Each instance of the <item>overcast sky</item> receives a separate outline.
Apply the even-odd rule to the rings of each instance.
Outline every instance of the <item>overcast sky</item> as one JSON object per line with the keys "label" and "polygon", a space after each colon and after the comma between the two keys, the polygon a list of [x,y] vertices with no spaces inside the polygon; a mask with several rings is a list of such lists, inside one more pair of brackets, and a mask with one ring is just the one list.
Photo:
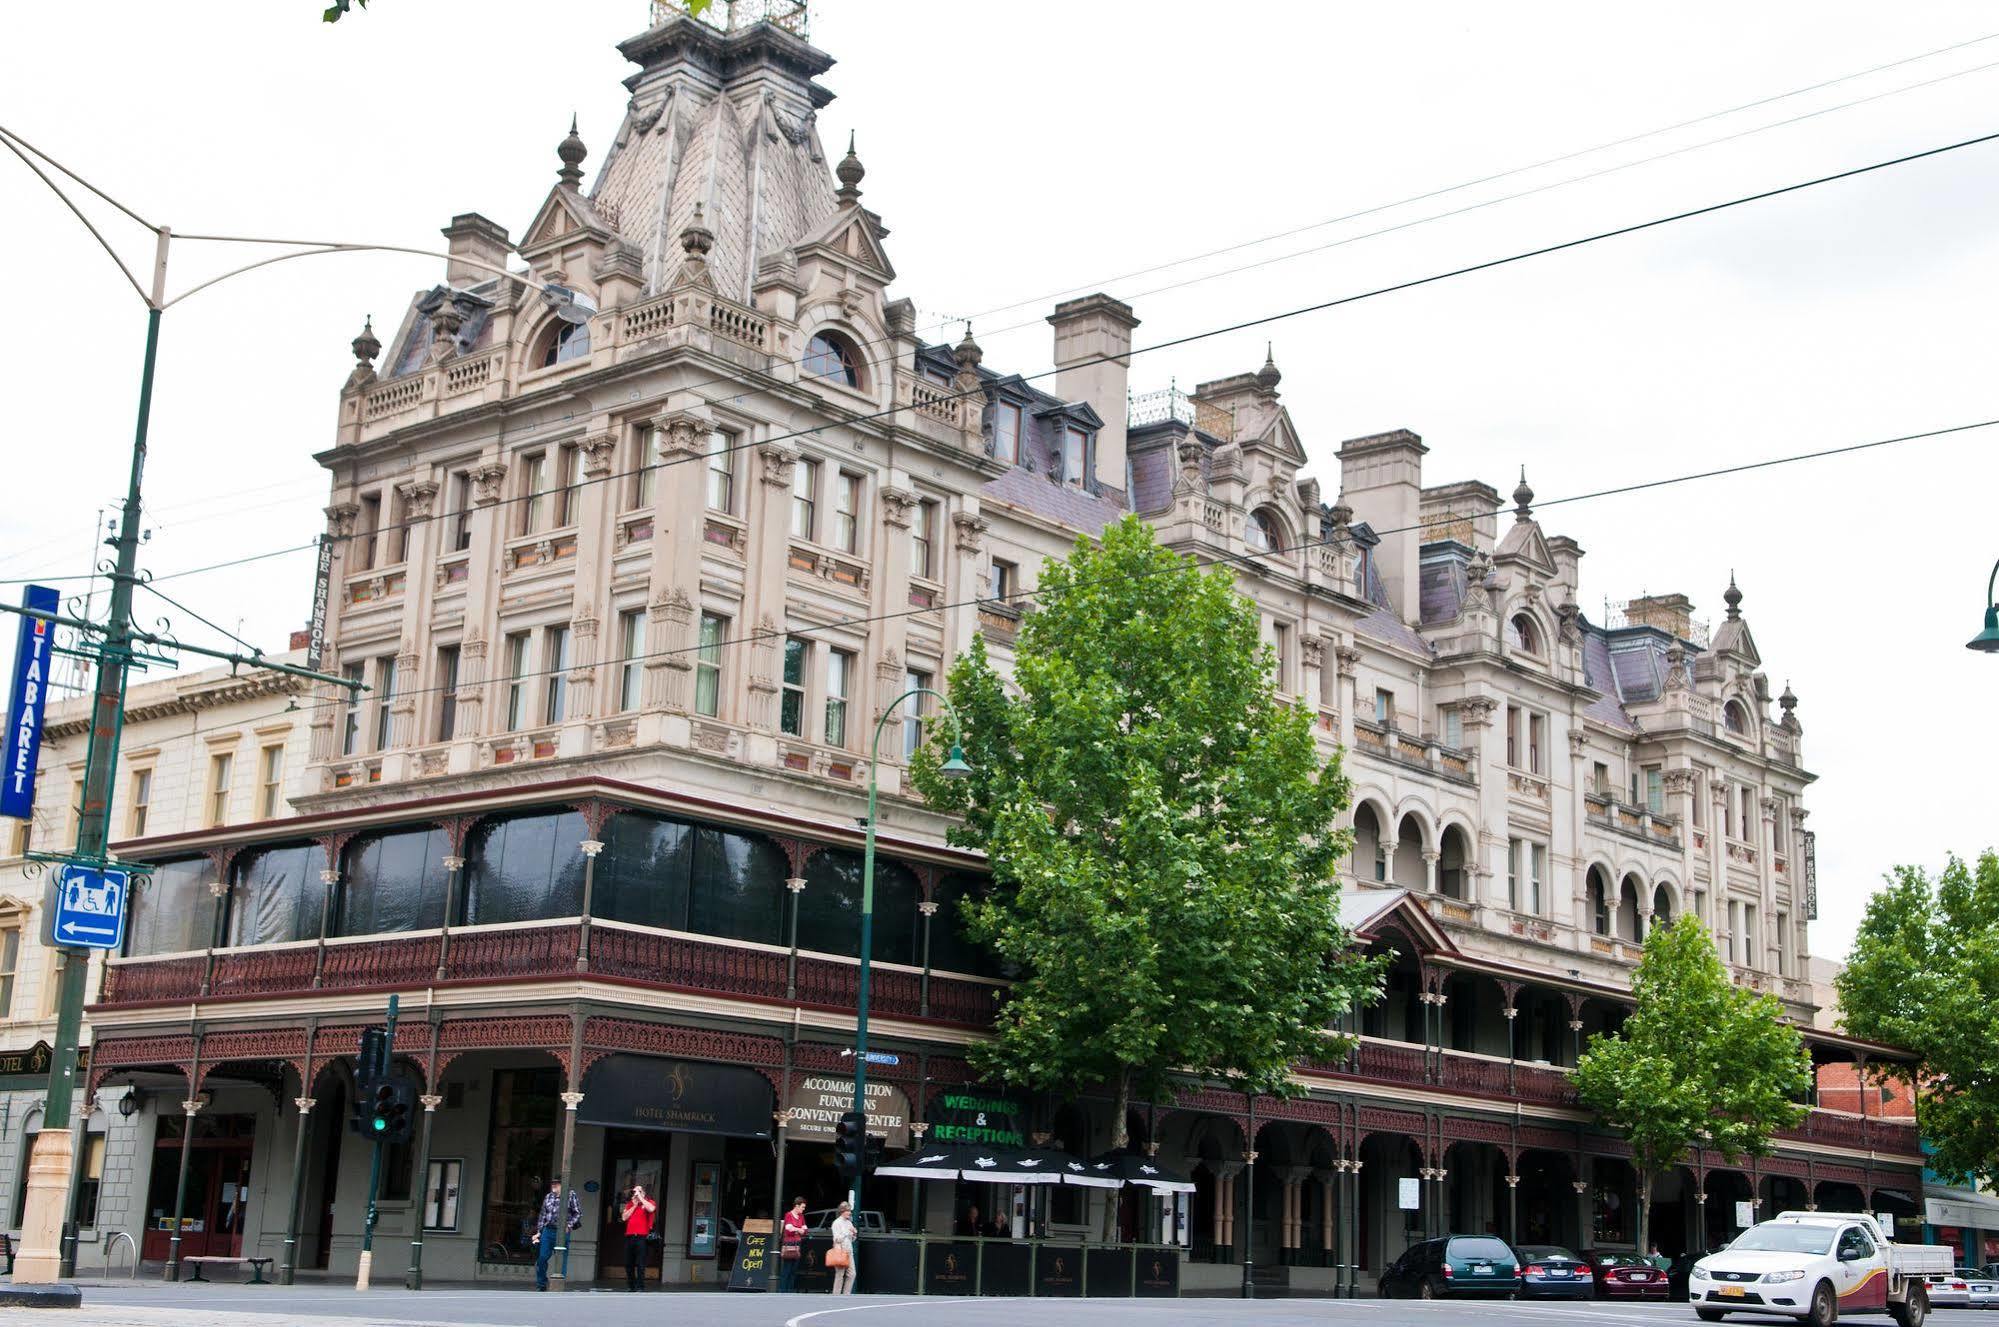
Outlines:
{"label": "overcast sky", "polygon": [[[972,315],[990,367],[1028,372],[1048,367],[1050,296],[1100,286],[1136,305],[1140,345],[1999,130],[1999,68],[1896,91],[1999,60],[1999,38],[1544,169],[1160,273],[1124,274],[1490,175],[1999,32],[1999,13],[1979,4],[1380,5],[816,0],[812,39],[837,59],[820,133],[835,152],[853,128],[900,282],[925,321]],[[1135,359],[1134,391],[1254,369],[1273,339],[1285,396],[1330,496],[1342,438],[1407,426],[1427,441],[1426,483],[1479,477],[1509,494],[1521,464],[1542,498],[1999,416],[1993,381],[1999,282],[1999,143],[1573,251]],[[615,43],[646,26],[645,0],[383,0],[334,27],[318,21],[319,0],[14,6],[0,51],[0,120],[152,219],[183,230],[432,245],[453,213],[480,210],[518,235],[549,186],[572,110],[596,167],[627,99]],[[1544,528],[1582,543],[1585,610],[1643,593],[1684,592],[1711,618],[1733,568],[1775,692],[1789,682],[1800,697],[1823,901],[1813,951],[1840,956],[1884,870],[1992,845],[1999,660],[1966,652],[1999,541],[1999,429],[1544,511]],[[326,485],[310,454],[331,444],[348,343],[371,312],[386,339],[412,291],[441,279],[441,262],[377,254],[288,263],[201,293],[165,317],[147,489],[157,575],[304,541],[321,527]],[[58,201],[10,157],[0,158],[0,243],[12,261],[0,343],[6,395],[0,578],[87,571],[94,514],[121,496],[143,338],[143,306]],[[162,587],[219,624],[278,649],[309,608],[310,555],[297,554]],[[1321,245],[1884,93],[1867,103],[1357,243]],[[177,246],[173,288],[263,255]],[[106,222],[142,272],[151,242],[115,217]],[[1166,291],[1193,278],[1315,247],[1321,251]],[[218,640],[173,611],[189,639]]]}

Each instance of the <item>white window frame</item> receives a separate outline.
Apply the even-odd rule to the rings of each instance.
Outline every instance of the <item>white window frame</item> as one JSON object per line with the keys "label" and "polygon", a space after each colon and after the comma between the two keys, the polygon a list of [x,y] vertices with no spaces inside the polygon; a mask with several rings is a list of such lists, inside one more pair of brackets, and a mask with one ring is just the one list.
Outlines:
{"label": "white window frame", "polygon": [[[727,637],[728,619],[720,615],[703,612],[699,618],[695,670],[695,713],[707,717],[719,717],[722,698],[723,647]],[[704,698],[704,686],[708,692]]]}

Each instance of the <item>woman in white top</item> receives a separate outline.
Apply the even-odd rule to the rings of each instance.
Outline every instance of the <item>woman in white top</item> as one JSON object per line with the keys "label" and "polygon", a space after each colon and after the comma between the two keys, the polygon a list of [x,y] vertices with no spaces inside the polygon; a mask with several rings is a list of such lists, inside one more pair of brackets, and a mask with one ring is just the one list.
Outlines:
{"label": "woman in white top", "polygon": [[831,1228],[832,1246],[842,1250],[847,1254],[847,1266],[835,1268],[832,1293],[836,1295],[852,1294],[858,1271],[857,1242],[857,1229],[851,1215],[851,1203],[841,1202]]}

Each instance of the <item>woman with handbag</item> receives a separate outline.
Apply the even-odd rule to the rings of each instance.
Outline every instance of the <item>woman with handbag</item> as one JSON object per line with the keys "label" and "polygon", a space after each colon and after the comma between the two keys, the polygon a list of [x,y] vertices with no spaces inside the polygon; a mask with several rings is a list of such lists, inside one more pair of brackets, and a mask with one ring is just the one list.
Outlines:
{"label": "woman with handbag", "polygon": [[807,1229],[805,1217],[806,1201],[805,1197],[797,1197],[782,1219],[780,1235],[778,1291],[782,1293],[793,1293]]}
{"label": "woman with handbag", "polygon": [[826,1258],[827,1264],[834,1272],[832,1291],[834,1295],[852,1294],[857,1278],[857,1229],[851,1215],[851,1204],[843,1201],[839,1205],[836,1216],[831,1226],[831,1245]]}

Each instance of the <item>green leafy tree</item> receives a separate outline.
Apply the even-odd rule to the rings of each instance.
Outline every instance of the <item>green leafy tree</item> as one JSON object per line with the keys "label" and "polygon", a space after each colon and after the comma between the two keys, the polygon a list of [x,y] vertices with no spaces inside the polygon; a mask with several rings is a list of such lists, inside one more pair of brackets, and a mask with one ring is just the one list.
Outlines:
{"label": "green leafy tree", "polygon": [[1836,979],[1843,1028],[1854,1035],[1913,1051],[1916,1062],[1881,1065],[1881,1071],[1917,1085],[1917,1125],[1934,1150],[1930,1167],[1957,1184],[1974,1179],[1999,1184],[1999,1012],[1999,855],[1988,849],[1972,868],[1954,855],[1934,882],[1919,868],[1900,866],[1889,876],[1889,887],[1872,897],[1845,968]]}
{"label": "green leafy tree", "polygon": [[1676,922],[1653,930],[1633,978],[1634,1012],[1617,1033],[1593,1038],[1574,1071],[1578,1094],[1604,1124],[1629,1139],[1639,1182],[1639,1248],[1646,1248],[1653,1181],[1681,1162],[1695,1148],[1711,1149],[1731,1159],[1768,1155],[1773,1132],[1799,1122],[1812,1081],[1810,1057],[1797,1030],[1782,1021],[1779,1002],[1731,983],[1708,931],[1696,916],[1684,913]]}
{"label": "green leafy tree", "polygon": [[1100,546],[1081,539],[1067,561],[1048,560],[1018,637],[1012,686],[992,668],[980,638],[954,665],[948,682],[974,775],[957,783],[939,778],[933,747],[916,757],[915,780],[931,803],[964,816],[951,839],[988,855],[993,887],[964,906],[968,932],[1018,973],[990,1040],[970,1052],[981,1071],[1013,1084],[1063,1091],[1101,1083],[1115,1088],[1114,1146],[1126,1146],[1126,1105],[1162,1097],[1174,1072],[1226,1080],[1249,1092],[1288,1093],[1290,1066],[1345,1049],[1327,1030],[1338,1016],[1379,991],[1380,965],[1359,955],[1339,918],[1334,868],[1352,842],[1334,823],[1350,795],[1337,760],[1319,761],[1309,715],[1276,699],[1256,608],[1235,593],[1225,570],[1203,571],[1155,542],[1150,526],[1131,518],[1106,530]]}

